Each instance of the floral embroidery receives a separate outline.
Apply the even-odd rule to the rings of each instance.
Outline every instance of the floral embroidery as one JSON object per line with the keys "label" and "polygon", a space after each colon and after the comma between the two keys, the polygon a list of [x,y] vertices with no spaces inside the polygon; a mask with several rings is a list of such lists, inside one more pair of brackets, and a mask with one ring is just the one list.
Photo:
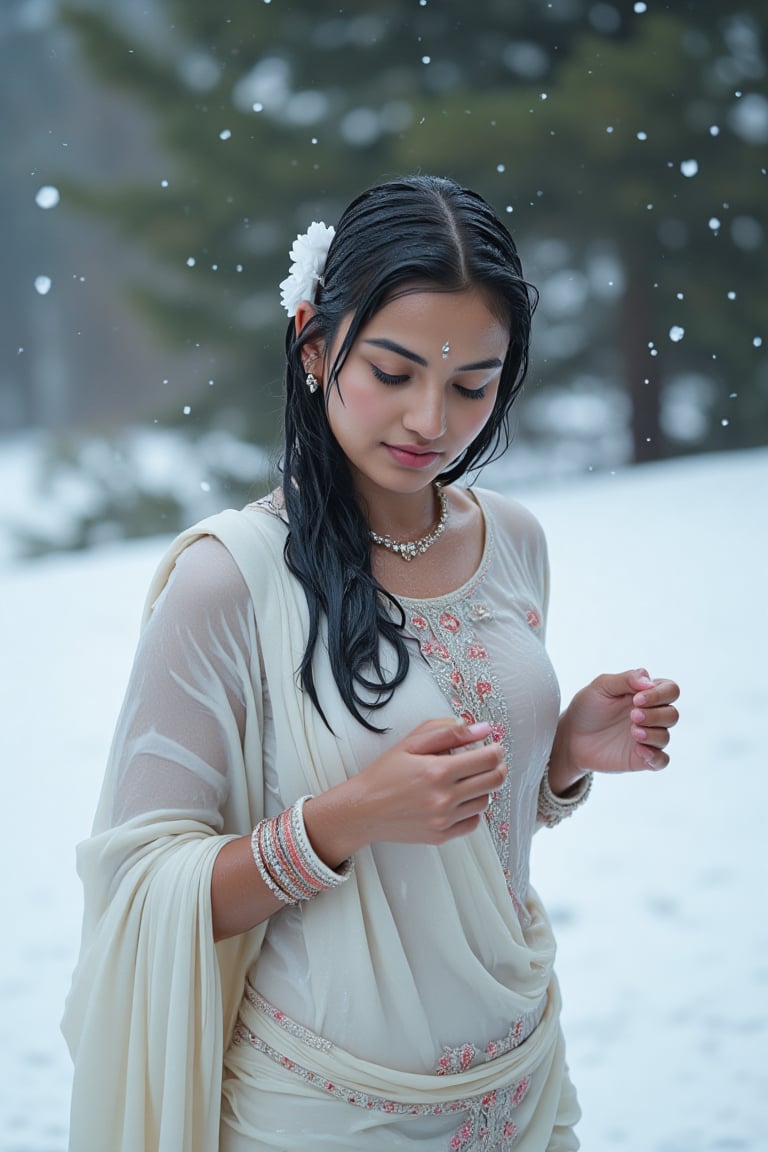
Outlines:
{"label": "floral embroidery", "polygon": [[472,1043],[466,1043],[456,1048],[443,1048],[444,1055],[439,1059],[436,1070],[436,1075],[456,1074],[466,1071],[473,1063],[477,1054],[477,1048]]}
{"label": "floral embroidery", "polygon": [[446,661],[450,660],[450,653],[447,647],[442,644],[430,642],[426,642],[420,646],[423,654],[430,656],[434,655],[441,659]]}
{"label": "floral embroidery", "polygon": [[435,1071],[437,1075],[454,1075],[464,1072],[471,1067],[491,1061],[514,1050],[529,1037],[540,1023],[546,1006],[546,995],[535,1009],[518,1017],[511,1025],[506,1035],[496,1040],[490,1041],[482,1051],[473,1044],[466,1042],[456,1047],[444,1046]]}
{"label": "floral embroidery", "polygon": [[[418,640],[421,653],[455,713],[468,725],[484,720],[490,723],[492,741],[505,745],[506,760],[511,761],[511,748],[507,747],[509,728],[506,702],[500,689],[486,648],[474,633],[473,621],[490,619],[491,615],[488,605],[467,599],[452,603],[452,611],[446,611],[425,601],[411,601],[411,609],[407,618]],[[509,838],[508,785],[504,784],[501,789],[491,794],[485,817],[505,875],[508,871],[509,855]]]}
{"label": "floral embroidery", "polygon": [[[518,1127],[509,1117],[509,1113],[523,1097],[528,1087],[527,1079],[511,1089],[503,1089],[489,1092],[475,1105],[469,1111],[467,1119],[450,1141],[451,1152],[510,1152],[518,1134]],[[525,1087],[521,1094],[520,1089],[524,1083]],[[519,1100],[515,1102],[515,1096],[519,1096]]]}
{"label": "floral embroidery", "polygon": [[441,627],[450,633],[455,634],[461,629],[461,623],[453,613],[442,613],[439,619],[439,623]]}
{"label": "floral embroidery", "polygon": [[[408,1104],[364,1092],[329,1081],[309,1067],[288,1058],[252,1031],[239,1019],[234,1029],[232,1042],[236,1045],[249,1044],[277,1064],[336,1099],[367,1110],[378,1110],[388,1114],[408,1116],[436,1116],[460,1112],[467,1114],[448,1144],[452,1152],[510,1152],[518,1130],[509,1113],[521,1102],[528,1090],[529,1081],[527,1077],[508,1087],[491,1091],[483,1095],[425,1104]],[[305,1039],[300,1033],[313,1037],[315,1048],[334,1045],[307,1031],[254,993],[252,1003],[268,1012],[272,1019],[300,1039]]]}
{"label": "floral embroidery", "polygon": [[538,631],[541,626],[541,618],[539,612],[535,609],[531,607],[528,610],[526,614],[526,618],[529,625],[533,630]]}

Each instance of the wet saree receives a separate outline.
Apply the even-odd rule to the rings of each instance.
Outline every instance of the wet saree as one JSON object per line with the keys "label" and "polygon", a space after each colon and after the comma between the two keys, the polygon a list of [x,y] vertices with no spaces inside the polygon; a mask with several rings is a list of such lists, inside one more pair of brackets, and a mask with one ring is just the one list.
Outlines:
{"label": "wet saree", "polygon": [[[494,632],[514,637],[523,670],[514,691],[527,692],[533,659],[542,660],[539,631],[546,599],[545,557],[537,528],[521,511],[508,512],[486,493],[487,553],[477,578],[446,603],[404,603],[414,644],[411,673],[383,721],[391,731],[384,737],[362,732],[339,700],[321,647],[316,674],[331,732],[297,687],[294,673],[304,647],[307,604],[282,560],[285,525],[262,508],[223,513],[180,535],[164,559],[149,592],[145,637],[167,616],[165,598],[176,562],[203,536],[221,541],[236,571],[230,580],[194,589],[192,637],[178,636],[192,667],[173,670],[173,688],[218,725],[215,755],[204,747],[207,736],[164,731],[146,700],[148,672],[135,671],[118,728],[92,836],[77,852],[85,896],[82,950],[62,1025],[75,1061],[71,1137],[72,1151],[210,1152],[271,1147],[306,1152],[310,1147],[394,1148],[416,1142],[427,1150],[561,1152],[579,1147],[571,1129],[579,1114],[565,1064],[551,929],[527,878],[527,862],[540,780],[558,714],[550,669],[541,663],[542,699],[516,708],[487,649]],[[266,771],[277,775],[282,803],[330,788],[361,768],[424,717],[467,712],[495,723],[515,765],[484,826],[440,848],[376,844],[358,853],[353,881],[301,907],[298,922],[280,913],[241,938],[213,944],[209,882],[215,857],[226,838],[247,834],[264,812]],[[304,983],[292,979],[290,941],[298,934]],[[176,623],[155,645],[164,652],[180,631]],[[227,653],[217,662],[209,653],[217,636]]]}

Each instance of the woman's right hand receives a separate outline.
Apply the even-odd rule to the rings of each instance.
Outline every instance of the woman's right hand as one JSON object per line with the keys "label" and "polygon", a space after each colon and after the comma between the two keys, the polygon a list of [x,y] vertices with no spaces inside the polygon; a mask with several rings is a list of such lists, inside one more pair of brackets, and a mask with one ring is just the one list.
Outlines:
{"label": "woman's right hand", "polygon": [[469,726],[450,718],[425,721],[353,778],[306,803],[303,811],[310,839],[319,855],[334,867],[365,844],[381,841],[438,845],[476,829],[492,793],[504,783],[507,772],[500,743],[477,744],[490,736],[490,724],[484,723]]}
{"label": "woman's right hand", "polygon": [[[333,869],[364,845],[380,841],[438,845],[476,829],[491,794],[503,784],[507,773],[501,744],[478,744],[491,734],[489,723],[466,726],[460,721],[444,718],[424,722],[357,775],[305,802],[302,812],[310,842],[320,858]],[[266,885],[255,866],[249,834],[223,844],[214,866],[211,887],[214,939],[219,940],[242,933],[262,921],[284,906]]]}

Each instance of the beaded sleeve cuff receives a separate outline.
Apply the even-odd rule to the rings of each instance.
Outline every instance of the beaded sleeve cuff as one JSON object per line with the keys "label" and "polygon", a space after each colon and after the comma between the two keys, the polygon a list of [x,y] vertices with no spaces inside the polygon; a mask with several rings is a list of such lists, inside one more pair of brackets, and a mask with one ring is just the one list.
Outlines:
{"label": "beaded sleeve cuff", "polygon": [[567,796],[558,796],[552,790],[549,782],[548,765],[541,781],[538,798],[537,819],[548,827],[554,827],[571,814],[587,800],[592,787],[594,774],[589,772],[578,780]]}

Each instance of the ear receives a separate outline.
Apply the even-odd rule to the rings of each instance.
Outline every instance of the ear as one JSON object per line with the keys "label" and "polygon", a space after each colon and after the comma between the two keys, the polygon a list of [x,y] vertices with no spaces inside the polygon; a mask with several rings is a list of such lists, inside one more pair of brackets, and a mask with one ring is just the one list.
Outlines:
{"label": "ear", "polygon": [[[325,340],[318,336],[309,340],[302,349],[302,359],[306,370],[312,370],[319,380],[322,375],[321,367],[323,363],[325,352]],[[297,338],[311,318],[316,314],[316,310],[310,302],[302,301],[297,305],[294,320]]]}

